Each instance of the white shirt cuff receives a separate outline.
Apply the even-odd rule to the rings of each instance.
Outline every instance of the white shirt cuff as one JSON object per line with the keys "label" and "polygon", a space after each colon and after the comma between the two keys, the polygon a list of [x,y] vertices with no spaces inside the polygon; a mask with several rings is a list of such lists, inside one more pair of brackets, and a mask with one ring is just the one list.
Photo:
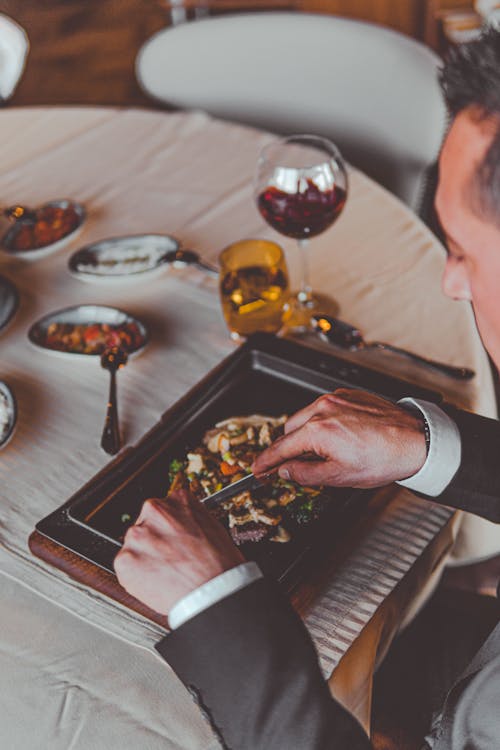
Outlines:
{"label": "white shirt cuff", "polygon": [[451,418],[440,409],[437,405],[427,401],[410,398],[403,398],[398,403],[403,406],[407,405],[418,409],[423,415],[429,427],[430,441],[428,456],[422,468],[415,475],[396,483],[402,486],[414,491],[433,497],[440,495],[452,480],[460,465],[461,459],[461,440],[459,430]]}
{"label": "white shirt cuff", "polygon": [[168,617],[171,630],[175,629],[187,621],[224,598],[232,594],[264,576],[255,562],[245,562],[215,577],[191,592],[176,603],[170,611]]}

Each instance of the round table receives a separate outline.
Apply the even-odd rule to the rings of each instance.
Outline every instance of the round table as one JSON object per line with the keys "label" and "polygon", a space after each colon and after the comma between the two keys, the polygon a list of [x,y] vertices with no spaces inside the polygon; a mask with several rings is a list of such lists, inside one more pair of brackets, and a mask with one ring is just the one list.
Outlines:
{"label": "round table", "polygon": [[[152,339],[146,351],[119,374],[120,407],[127,444],[135,443],[180,396],[233,349],[220,311],[216,281],[194,269],[165,269],[141,282],[86,284],[68,274],[67,259],[77,247],[109,236],[142,233],[170,233],[214,264],[221,249],[236,239],[258,236],[280,241],[286,252],[293,280],[297,256],[293,241],[280,238],[264,224],[252,200],[252,176],[259,149],[274,136],[209,118],[204,114],[74,107],[1,110],[0,181],[4,205],[20,203],[33,207],[51,199],[68,197],[83,202],[89,215],[80,236],[63,250],[33,263],[2,254],[0,269],[20,290],[20,307],[12,323],[2,332],[0,377],[10,384],[18,398],[19,420],[13,440],[0,454],[2,497],[0,540],[2,617],[0,663],[3,715],[0,740],[3,747],[110,750],[122,747],[204,749],[219,747],[185,689],[151,649],[162,629],[31,556],[26,541],[36,522],[61,504],[109,461],[99,447],[107,394],[107,375],[95,361],[76,361],[32,348],[25,335],[31,323],[49,311],[80,303],[103,303],[125,309],[149,324]],[[468,305],[445,299],[439,288],[445,253],[433,235],[403,204],[359,172],[352,169],[347,207],[333,228],[310,242],[312,281],[315,290],[335,300],[340,317],[360,327],[367,338],[392,342],[430,357],[475,368],[477,376],[470,384],[458,383],[392,355],[367,351],[349,355],[364,363],[396,374],[411,381],[443,391],[448,399],[484,414],[494,415],[494,393],[487,360]],[[485,521],[466,519],[453,555],[467,561],[499,551],[500,532]],[[357,686],[347,679],[337,694],[367,722],[362,678]],[[346,652],[345,665],[355,656],[347,639],[325,666],[327,674]],[[437,551],[433,565],[418,578],[421,589],[440,555]],[[378,605],[365,617],[377,622]],[[312,629],[322,607],[308,621]],[[401,506],[413,501],[403,492]],[[459,522],[448,524],[453,535]],[[383,650],[378,640],[373,654]],[[335,585],[327,594],[334,601]]]}

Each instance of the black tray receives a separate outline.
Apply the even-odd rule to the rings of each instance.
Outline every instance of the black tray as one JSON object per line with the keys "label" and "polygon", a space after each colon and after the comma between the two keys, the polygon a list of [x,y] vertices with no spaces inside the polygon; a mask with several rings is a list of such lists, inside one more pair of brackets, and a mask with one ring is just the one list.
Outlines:
{"label": "black tray", "polygon": [[[258,413],[276,415],[295,412],[321,394],[342,386],[359,387],[383,395],[392,400],[411,395],[436,402],[441,401],[441,395],[367,368],[358,366],[333,355],[265,334],[256,334],[226,359],[165,414],[157,425],[134,447],[125,452],[61,507],[38,523],[36,528],[39,533],[107,571],[113,572],[113,562],[125,530],[136,518],[144,499],[164,495],[168,487],[168,466],[172,458],[184,456],[185,450],[199,443],[203,433],[216,422],[231,416]],[[265,571],[284,583],[287,588],[293,587],[304,573],[306,559],[310,561],[351,526],[371,495],[365,491],[346,489],[331,489],[332,502],[318,521],[293,530],[293,539],[287,544],[264,542],[243,545],[242,551],[248,559],[255,559]]]}

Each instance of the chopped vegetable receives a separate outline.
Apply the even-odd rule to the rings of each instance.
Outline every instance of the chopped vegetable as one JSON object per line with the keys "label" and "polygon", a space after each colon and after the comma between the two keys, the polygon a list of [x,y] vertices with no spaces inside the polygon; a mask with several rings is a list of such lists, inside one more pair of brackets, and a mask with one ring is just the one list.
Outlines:
{"label": "chopped vegetable", "polygon": [[222,461],[220,465],[220,470],[224,476],[231,476],[235,474],[240,472],[240,467],[237,465],[231,465],[226,461]]}
{"label": "chopped vegetable", "polygon": [[[204,435],[203,444],[186,453],[186,461],[171,461],[169,475],[184,478],[184,486],[188,486],[194,497],[201,500],[250,473],[252,464],[265,447],[282,434],[285,417],[276,418],[259,415],[254,415],[247,417],[234,417],[219,423]],[[288,542],[297,524],[302,525],[316,519],[324,506],[325,497],[321,489],[300,486],[296,483],[278,478],[252,493],[242,492],[222,502],[211,511],[229,530],[236,544],[261,541]]]}
{"label": "chopped vegetable", "polygon": [[177,459],[173,459],[170,463],[169,468],[169,477],[170,483],[172,483],[177,473],[183,471],[185,464],[184,462]]}

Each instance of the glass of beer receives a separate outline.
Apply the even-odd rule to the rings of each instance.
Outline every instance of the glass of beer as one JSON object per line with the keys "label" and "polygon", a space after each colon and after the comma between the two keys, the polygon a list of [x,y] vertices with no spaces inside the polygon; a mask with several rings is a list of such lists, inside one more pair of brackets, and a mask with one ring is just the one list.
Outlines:
{"label": "glass of beer", "polygon": [[275,333],[282,327],[284,310],[289,296],[289,280],[283,251],[277,243],[271,241],[258,239],[246,239],[234,243],[225,248],[220,255],[220,294],[224,316],[232,337],[237,340],[241,337],[259,331]]}

